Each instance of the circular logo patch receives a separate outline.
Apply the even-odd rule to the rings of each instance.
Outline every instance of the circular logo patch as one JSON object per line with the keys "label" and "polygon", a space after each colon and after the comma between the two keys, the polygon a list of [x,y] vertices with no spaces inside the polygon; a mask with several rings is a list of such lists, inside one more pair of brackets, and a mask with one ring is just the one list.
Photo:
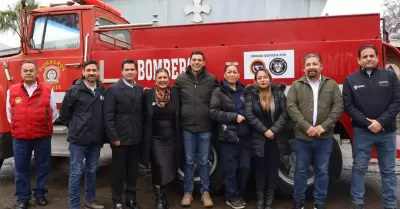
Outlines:
{"label": "circular logo patch", "polygon": [[15,102],[16,104],[20,104],[22,102],[22,98],[18,97],[16,99],[15,97]]}
{"label": "circular logo patch", "polygon": [[269,66],[270,72],[275,75],[280,75],[284,74],[287,70],[287,63],[284,59],[280,58],[275,58],[270,62]]}
{"label": "circular logo patch", "polygon": [[56,66],[50,66],[46,67],[43,74],[45,82],[50,85],[55,84],[59,82],[60,74],[60,69]]}
{"label": "circular logo patch", "polygon": [[261,69],[266,69],[264,61],[259,59],[257,59],[253,61],[250,65],[251,72],[255,74],[255,73]]}

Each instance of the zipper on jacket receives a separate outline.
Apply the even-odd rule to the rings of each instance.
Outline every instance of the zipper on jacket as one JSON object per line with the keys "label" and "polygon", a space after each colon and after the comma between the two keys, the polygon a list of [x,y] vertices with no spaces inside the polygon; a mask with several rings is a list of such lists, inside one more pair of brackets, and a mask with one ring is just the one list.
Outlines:
{"label": "zipper on jacket", "polygon": [[[368,74],[369,84],[369,89],[372,90],[372,82],[371,78],[373,77],[371,77],[372,71],[370,74],[366,73]],[[373,97],[372,96],[373,100],[373,104],[375,104],[375,98]]]}
{"label": "zipper on jacket", "polygon": [[35,107],[37,107],[40,101],[42,95],[40,94],[38,99],[37,100],[35,104]]}
{"label": "zipper on jacket", "polygon": [[44,107],[46,120],[45,119],[47,130],[49,130],[49,124],[48,126],[49,121],[48,117],[49,119],[49,114],[46,107]]}

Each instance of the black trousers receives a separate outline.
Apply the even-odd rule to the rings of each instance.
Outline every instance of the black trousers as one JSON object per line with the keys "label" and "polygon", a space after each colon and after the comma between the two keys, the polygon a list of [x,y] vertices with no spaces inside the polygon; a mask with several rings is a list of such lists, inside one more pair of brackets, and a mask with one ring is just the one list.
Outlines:
{"label": "black trousers", "polygon": [[112,188],[112,198],[114,203],[122,203],[122,197],[125,189],[125,200],[131,200],[136,201],[136,184],[138,169],[139,154],[141,146],[137,145],[122,145],[118,147],[111,145],[112,151],[112,180],[111,184]]}
{"label": "black trousers", "polygon": [[275,141],[266,141],[264,148],[264,157],[255,157],[256,173],[256,188],[258,192],[264,192],[269,189],[274,189],[277,187],[278,177],[278,172],[280,160],[280,154],[279,149]]}

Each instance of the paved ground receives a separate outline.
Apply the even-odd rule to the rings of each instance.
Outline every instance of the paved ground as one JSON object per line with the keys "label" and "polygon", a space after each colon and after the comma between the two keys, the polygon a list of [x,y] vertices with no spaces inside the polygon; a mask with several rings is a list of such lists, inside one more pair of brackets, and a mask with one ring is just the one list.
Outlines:
{"label": "paved ground", "polygon": [[[54,158],[53,168],[53,172],[49,180],[48,184],[49,193],[48,198],[51,204],[45,207],[34,206],[30,208],[55,209],[68,209],[67,202],[68,159],[64,158]],[[344,167],[341,178],[331,188],[328,199],[328,208],[335,208],[342,209],[349,208],[350,202],[350,198],[349,191],[350,187],[351,155],[350,144],[344,143],[342,147],[344,162]],[[8,160],[5,164],[4,168],[0,171],[0,209],[9,209],[13,207],[14,177],[12,160]],[[382,208],[380,197],[380,187],[379,174],[375,172],[379,169],[371,162],[370,171],[367,177],[366,209],[375,209]],[[110,161],[106,159],[101,161],[101,165],[98,174],[98,188],[97,193],[98,199],[107,206],[107,209],[111,207],[109,180],[110,168]],[[147,175],[141,175],[138,184],[138,199],[143,209],[149,209],[154,208],[154,197],[151,185],[151,178]],[[178,190],[176,186],[172,185],[169,189],[169,198],[171,209],[181,208],[179,204],[180,196],[176,191]],[[284,209],[291,208],[292,201],[290,197],[278,196],[275,206],[276,209]],[[221,209],[228,208],[225,204],[223,196],[219,195],[214,196],[215,208]],[[198,196],[197,196],[192,207],[190,207],[195,209],[202,208]],[[254,208],[254,195],[250,194],[249,205],[247,208]],[[400,161],[398,165],[398,174],[400,175]],[[311,201],[309,201],[309,207],[305,208],[311,208]],[[400,176],[397,183],[400,184]],[[397,192],[400,194],[400,187]]]}

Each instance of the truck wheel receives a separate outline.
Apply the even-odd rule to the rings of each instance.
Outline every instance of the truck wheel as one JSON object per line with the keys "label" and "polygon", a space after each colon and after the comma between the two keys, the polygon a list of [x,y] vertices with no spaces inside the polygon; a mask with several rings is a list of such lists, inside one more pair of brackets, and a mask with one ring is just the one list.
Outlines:
{"label": "truck wheel", "polygon": [[0,171],[2,166],[3,165],[4,159],[0,159]]}
{"label": "truck wheel", "polygon": [[[296,158],[295,154],[292,149],[289,159],[288,163],[281,162],[279,170],[279,184],[278,189],[285,195],[293,195],[294,177],[294,173]],[[330,183],[331,183],[338,179],[341,174],[343,161],[340,147],[336,140],[334,140],[333,149],[330,158],[329,173],[330,179]],[[312,196],[313,186],[315,178],[314,170],[312,166],[310,166],[308,179],[307,180],[307,196]]]}
{"label": "truck wheel", "polygon": [[386,62],[385,69],[393,70],[397,75],[400,80],[400,62],[396,56],[392,54],[388,54],[387,60]]}
{"label": "truck wheel", "polygon": [[[216,193],[220,191],[223,186],[223,166],[222,159],[219,153],[219,147],[217,143],[217,140],[212,140],[212,145],[211,145],[209,154],[208,163],[210,175],[210,189],[212,193]],[[177,173],[179,186],[179,191],[183,191],[184,169],[183,170],[184,162],[184,157],[181,157],[182,160],[180,162]],[[193,192],[198,192],[200,187],[200,179],[198,170],[198,166],[196,160],[195,163],[194,182],[195,186]]]}

